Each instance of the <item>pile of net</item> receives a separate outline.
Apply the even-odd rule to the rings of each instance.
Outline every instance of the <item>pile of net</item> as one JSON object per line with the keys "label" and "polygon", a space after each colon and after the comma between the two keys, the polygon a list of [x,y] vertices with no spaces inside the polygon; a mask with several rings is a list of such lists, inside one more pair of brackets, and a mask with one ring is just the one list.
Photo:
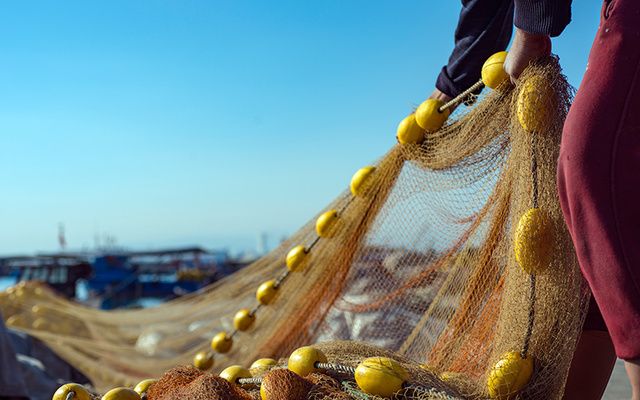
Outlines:
{"label": "pile of net", "polygon": [[[518,393],[524,399],[560,399],[589,298],[560,211],[555,185],[556,167],[563,123],[573,94],[554,57],[528,68],[516,86],[506,85],[482,95],[473,106],[461,107],[443,128],[427,135],[421,144],[398,144],[370,168],[359,173],[368,180],[355,196],[348,189],[278,248],[241,271],[200,291],[151,309],[103,312],[68,301],[38,285],[23,285],[3,294],[0,301],[7,323],[37,337],[90,378],[99,393],[120,385],[131,386],[144,378],[161,378],[148,394],[150,399],[254,399],[269,379],[276,383],[272,399],[375,399],[359,387],[350,371],[366,358],[378,356],[396,361],[407,373],[396,398],[472,399],[513,396],[494,386],[503,381],[525,380]],[[286,370],[287,358],[296,348],[313,344],[326,355],[327,362],[350,368],[342,371],[321,368],[306,377],[293,376]],[[231,385],[216,374],[232,364],[247,368],[257,359],[267,357],[280,361],[268,372],[262,371],[262,384]],[[524,128],[517,111],[525,90],[530,98],[542,104],[533,117],[535,132]],[[187,367],[198,352],[208,351],[214,335],[215,363],[210,373]],[[515,378],[496,377],[496,365],[508,364],[504,357],[518,359]],[[316,233],[316,220],[321,214],[333,221],[331,232]],[[234,314],[246,308],[243,329],[234,326]],[[271,280],[260,292],[262,305],[256,299],[256,289]],[[521,228],[523,215],[531,226]],[[292,384],[301,391],[288,393]]]}

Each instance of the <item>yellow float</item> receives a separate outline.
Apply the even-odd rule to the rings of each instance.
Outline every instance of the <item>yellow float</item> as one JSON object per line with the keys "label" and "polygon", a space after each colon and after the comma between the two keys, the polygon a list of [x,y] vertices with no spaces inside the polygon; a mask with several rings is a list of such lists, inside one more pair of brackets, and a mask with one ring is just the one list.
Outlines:
{"label": "yellow float", "polygon": [[397,132],[396,136],[399,143],[402,144],[419,144],[423,142],[425,137],[425,130],[417,124],[415,114],[412,113],[401,121],[397,128]]}
{"label": "yellow float", "polygon": [[83,386],[79,384],[75,383],[67,383],[57,389],[52,398],[52,400],[65,400],[70,393],[74,393],[73,400],[92,400],[92,397],[89,391]]}
{"label": "yellow float", "polygon": [[259,303],[263,305],[267,305],[272,302],[277,293],[276,280],[270,280],[261,284],[258,288],[256,294],[256,298]]}
{"label": "yellow float", "polygon": [[511,399],[527,385],[533,373],[533,360],[531,357],[523,358],[519,352],[513,351],[503,355],[491,370],[488,375],[487,382],[488,393],[492,399],[505,400]]}
{"label": "yellow float", "polygon": [[141,396],[147,392],[151,386],[157,382],[157,379],[145,379],[137,384],[134,388],[134,391],[140,395]]}
{"label": "yellow float", "polygon": [[319,216],[316,222],[316,232],[319,237],[324,238],[330,238],[334,236],[336,229],[336,224],[338,220],[338,213],[336,209],[332,209],[325,212]]}
{"label": "yellow float", "polygon": [[409,378],[408,371],[397,362],[389,358],[381,357],[372,357],[364,360],[357,366],[355,373],[355,379],[358,386],[361,390],[368,394],[383,397],[390,397],[395,393],[402,389],[404,383]]}
{"label": "yellow float", "polygon": [[289,271],[293,272],[297,272],[302,270],[306,267],[309,253],[305,246],[301,245],[297,245],[288,252],[285,263]]}
{"label": "yellow float", "polygon": [[239,331],[245,331],[249,329],[254,323],[256,318],[254,314],[252,314],[250,310],[246,309],[241,309],[235,314],[234,319],[234,327]]}
{"label": "yellow float", "polygon": [[419,106],[415,113],[415,120],[418,126],[428,132],[434,132],[441,128],[449,116],[451,110],[447,109],[439,112],[439,108],[445,104],[443,101],[434,99],[427,99]]}
{"label": "yellow float", "polygon": [[252,363],[250,367],[250,371],[255,371],[256,373],[260,373],[270,369],[278,365],[277,361],[275,359],[267,358],[263,358],[257,360]]}
{"label": "yellow float", "polygon": [[361,196],[368,190],[371,185],[373,175],[377,167],[371,166],[367,166],[358,170],[352,177],[350,184],[350,189],[353,196]]}
{"label": "yellow float", "polygon": [[549,122],[554,120],[551,115],[555,101],[555,95],[553,90],[549,83],[544,81],[542,77],[534,76],[524,82],[517,97],[517,109],[516,109],[518,120],[523,129],[528,132],[543,132],[547,131]]}
{"label": "yellow float", "polygon": [[141,398],[139,394],[135,391],[129,388],[124,387],[120,387],[111,390],[107,392],[103,397],[102,395],[102,400],[140,400]]}
{"label": "yellow float", "polygon": [[210,369],[214,364],[214,357],[212,353],[206,351],[202,351],[197,353],[194,357],[193,362],[194,367],[200,370],[204,371]]}
{"label": "yellow float", "polygon": [[233,384],[237,384],[237,380],[243,378],[251,378],[252,376],[249,370],[238,365],[234,365],[229,367],[228,367],[221,372],[219,376],[229,382]]}
{"label": "yellow float", "polygon": [[304,377],[317,370],[316,363],[326,363],[328,358],[319,350],[311,346],[306,346],[296,349],[290,356],[288,360],[288,369],[302,377]]}
{"label": "yellow float", "polygon": [[531,208],[521,217],[517,225],[514,240],[514,246],[516,261],[525,272],[532,274],[537,274],[543,272],[551,262],[554,246],[554,227],[551,218],[542,210],[538,208]]}
{"label": "yellow float", "polygon": [[501,51],[490,56],[483,65],[481,72],[481,77],[484,85],[492,89],[496,89],[498,87],[504,82],[508,80],[509,76],[504,69],[504,65],[508,52],[506,51]]}
{"label": "yellow float", "polygon": [[215,351],[221,354],[227,353],[231,350],[233,343],[233,339],[228,336],[226,332],[220,332],[212,338],[211,344],[211,348]]}

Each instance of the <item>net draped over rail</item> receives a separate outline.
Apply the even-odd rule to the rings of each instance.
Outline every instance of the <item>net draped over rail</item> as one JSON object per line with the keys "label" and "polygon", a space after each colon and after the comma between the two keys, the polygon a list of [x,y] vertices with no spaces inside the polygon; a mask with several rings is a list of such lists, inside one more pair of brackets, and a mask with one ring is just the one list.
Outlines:
{"label": "net draped over rail", "polygon": [[[279,287],[272,303],[257,309],[255,325],[248,331],[234,333],[232,350],[215,356],[215,372],[235,363],[248,367],[256,358],[285,358],[299,346],[320,343],[330,361],[354,367],[364,358],[385,354],[406,366],[413,382],[442,388],[453,398],[487,398],[486,379],[492,367],[502,355],[510,351],[527,352],[536,361],[533,376],[521,395],[525,398],[560,399],[587,304],[588,292],[579,271],[571,241],[563,222],[555,187],[556,166],[562,127],[573,94],[554,58],[528,68],[515,87],[505,85],[489,93],[419,145],[397,145],[379,160],[365,195],[354,197],[347,190],[325,208],[339,210],[333,237],[317,239],[314,218],[275,250],[244,269],[196,293],[148,309],[104,312],[68,301],[37,285],[24,285],[1,295],[2,310],[10,324],[35,336],[90,378],[98,392],[120,385],[132,385],[144,378],[161,376],[167,369],[189,363],[197,352],[208,349],[211,337],[220,331],[233,332],[233,314],[239,309],[256,307],[255,291],[262,282],[282,276],[286,253],[297,244],[311,247],[304,270],[291,273]],[[553,224],[550,265],[533,279],[517,263],[514,253],[515,228],[521,216],[535,205],[546,212]],[[516,115],[518,95],[525,81],[535,78],[546,82],[544,128],[534,134],[525,132]],[[338,382],[337,391],[312,398],[361,398],[356,386]],[[416,394],[406,393],[405,398],[449,398]]]}

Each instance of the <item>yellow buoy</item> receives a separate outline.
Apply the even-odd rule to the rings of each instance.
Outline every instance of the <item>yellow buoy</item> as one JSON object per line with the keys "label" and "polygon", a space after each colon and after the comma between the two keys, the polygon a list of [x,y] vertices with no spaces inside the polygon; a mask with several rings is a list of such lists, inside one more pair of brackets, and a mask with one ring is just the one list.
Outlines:
{"label": "yellow buoy", "polygon": [[489,395],[492,399],[507,400],[512,398],[528,384],[533,373],[533,360],[531,357],[523,358],[519,352],[514,351],[504,354],[502,357],[489,372],[487,380],[487,387]]}
{"label": "yellow buoy", "polygon": [[326,363],[328,358],[319,350],[311,346],[306,346],[296,349],[290,356],[288,360],[288,369],[302,377],[304,377],[311,373],[316,371],[317,369],[315,365],[317,362]]}
{"label": "yellow buoy", "polygon": [[350,183],[350,189],[353,196],[361,196],[368,190],[371,185],[373,180],[372,178],[374,173],[376,169],[374,166],[367,166],[358,170],[353,176]]}
{"label": "yellow buoy", "polygon": [[102,395],[102,400],[140,400],[141,398],[139,394],[135,391],[129,388],[124,387],[120,387],[111,390],[107,392],[103,397]]}
{"label": "yellow buoy", "polygon": [[42,318],[36,318],[32,323],[32,325],[33,329],[38,330],[51,330],[51,325],[46,319]]}
{"label": "yellow buoy", "polygon": [[272,368],[273,367],[277,366],[278,362],[274,359],[268,358],[264,358],[256,360],[252,363],[249,369],[252,371],[256,371],[256,373],[258,373],[263,372]]}
{"label": "yellow buoy", "polygon": [[79,384],[75,383],[67,383],[58,388],[54,394],[51,400],[66,400],[67,396],[72,392],[74,393],[73,400],[91,400],[92,397],[89,391],[83,386]]}
{"label": "yellow buoy", "polygon": [[198,369],[203,371],[211,368],[214,364],[214,355],[210,352],[206,351],[202,351],[197,353],[194,357],[193,361],[193,365]]}
{"label": "yellow buoy", "polygon": [[415,113],[415,120],[418,126],[428,132],[434,132],[441,128],[449,116],[451,110],[447,109],[441,112],[439,110],[440,107],[445,104],[443,101],[434,99],[427,99],[419,106]]}
{"label": "yellow buoy", "polygon": [[501,51],[490,56],[483,65],[481,72],[481,77],[484,84],[491,89],[495,89],[501,84],[509,79],[509,76],[504,69],[504,64],[508,51]]}
{"label": "yellow buoy", "polygon": [[397,132],[396,136],[399,143],[402,144],[421,144],[424,140],[425,130],[418,125],[416,121],[415,114],[410,114],[401,121],[397,128]]}
{"label": "yellow buoy", "polygon": [[391,397],[393,394],[402,389],[404,383],[409,377],[408,371],[397,362],[389,358],[381,357],[372,357],[364,360],[357,366],[355,374],[355,379],[358,386],[365,393],[382,397]]}
{"label": "yellow buoy", "polygon": [[28,323],[26,318],[25,316],[21,314],[16,314],[18,315],[13,315],[6,320],[5,322],[7,326],[16,327],[26,327]]}
{"label": "yellow buoy", "polygon": [[324,238],[330,238],[334,236],[336,231],[336,227],[338,219],[338,213],[336,209],[332,209],[325,212],[319,216],[316,222],[316,232],[319,237]]}
{"label": "yellow buoy", "polygon": [[228,367],[221,372],[219,376],[229,382],[233,384],[237,384],[237,380],[241,378],[251,378],[252,376],[249,370],[238,365],[234,365],[229,367]]}
{"label": "yellow buoy", "polygon": [[211,348],[215,351],[222,354],[227,353],[232,347],[233,343],[233,339],[226,334],[226,332],[220,332],[212,338],[211,344]]}
{"label": "yellow buoy", "polygon": [[542,210],[538,208],[531,208],[520,219],[516,228],[514,240],[514,246],[516,261],[525,272],[532,274],[537,274],[543,272],[551,262],[554,246],[554,226],[552,221],[548,215]]}
{"label": "yellow buoy", "polygon": [[31,313],[37,316],[44,317],[48,316],[51,310],[46,307],[47,306],[41,305],[35,305],[31,307]]}
{"label": "yellow buoy", "polygon": [[309,251],[302,245],[297,245],[288,252],[285,263],[290,272],[295,272],[300,271],[304,269],[307,264]]}
{"label": "yellow buoy", "polygon": [[146,379],[141,381],[134,387],[134,391],[138,393],[141,396],[147,392],[151,386],[157,382],[157,379]]}
{"label": "yellow buoy", "polygon": [[270,304],[273,300],[277,293],[276,280],[270,280],[261,284],[257,290],[256,294],[256,298],[260,304],[265,305]]}
{"label": "yellow buoy", "polygon": [[234,319],[234,327],[239,331],[245,331],[249,329],[254,323],[256,318],[254,314],[252,314],[250,310],[246,309],[241,309],[235,314]]}
{"label": "yellow buoy", "polygon": [[533,76],[525,81],[518,95],[517,102],[517,114],[518,120],[523,129],[528,132],[545,132],[553,119],[551,114],[554,110],[555,96],[551,86],[540,76]]}
{"label": "yellow buoy", "polygon": [[25,285],[19,285],[17,289],[15,290],[14,294],[17,299],[25,299],[27,296],[27,291],[24,286]]}

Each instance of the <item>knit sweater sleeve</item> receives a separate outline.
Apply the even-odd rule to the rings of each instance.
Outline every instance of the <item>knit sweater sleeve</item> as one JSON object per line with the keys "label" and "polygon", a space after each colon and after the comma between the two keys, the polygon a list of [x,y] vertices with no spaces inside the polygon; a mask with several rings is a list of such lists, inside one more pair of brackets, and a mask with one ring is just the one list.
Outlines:
{"label": "knit sweater sleeve", "polygon": [[552,36],[559,36],[571,20],[571,0],[515,0],[515,9],[514,22],[515,26],[527,32],[535,34],[544,34]]}

